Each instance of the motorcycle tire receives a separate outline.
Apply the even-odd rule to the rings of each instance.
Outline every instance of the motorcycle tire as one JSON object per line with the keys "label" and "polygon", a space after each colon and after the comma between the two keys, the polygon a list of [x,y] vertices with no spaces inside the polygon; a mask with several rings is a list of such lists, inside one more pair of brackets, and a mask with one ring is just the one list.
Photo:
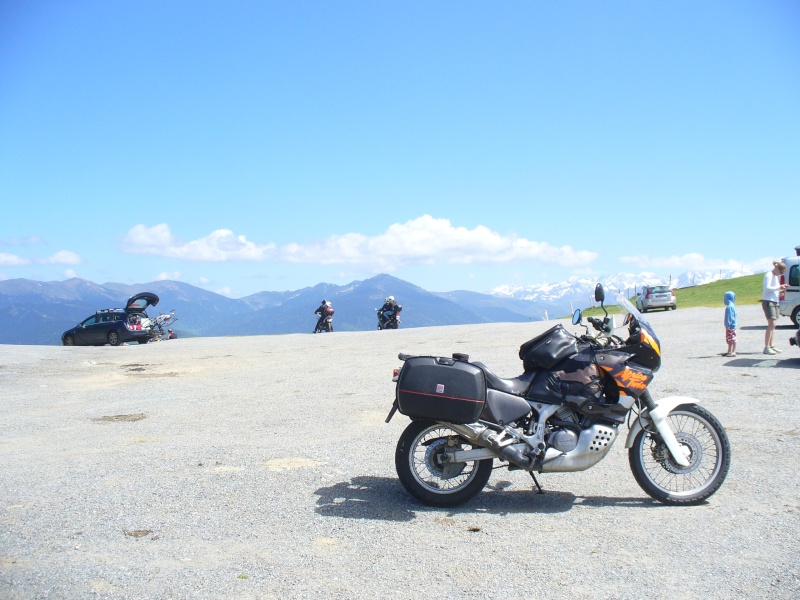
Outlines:
{"label": "motorcycle tire", "polygon": [[667,417],[681,447],[688,451],[689,466],[683,467],[674,462],[669,452],[657,432],[643,430],[637,435],[629,452],[629,463],[635,479],[642,489],[649,495],[660,502],[670,505],[695,505],[703,502],[718,490],[726,478],[730,464],[730,442],[722,425],[710,412],[696,404],[683,404],[671,411]]}
{"label": "motorcycle tire", "polygon": [[494,461],[490,459],[466,463],[457,463],[449,467],[449,473],[445,473],[441,458],[449,440],[453,440],[460,446],[466,449],[472,449],[472,445],[447,426],[428,420],[417,420],[410,423],[398,440],[395,456],[395,465],[399,479],[407,491],[418,500],[427,505],[441,507],[449,507],[461,504],[476,496],[485,486],[491,475]]}

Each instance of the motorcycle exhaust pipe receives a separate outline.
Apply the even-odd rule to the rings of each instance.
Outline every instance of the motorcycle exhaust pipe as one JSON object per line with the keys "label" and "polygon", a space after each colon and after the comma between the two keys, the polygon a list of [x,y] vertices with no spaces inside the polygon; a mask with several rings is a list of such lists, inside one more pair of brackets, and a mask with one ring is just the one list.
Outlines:
{"label": "motorcycle exhaust pipe", "polygon": [[500,440],[504,432],[495,432],[483,425],[475,424],[458,425],[447,423],[447,426],[472,443],[490,450],[510,463],[524,470],[532,471],[536,459],[528,454],[529,448],[526,443],[514,443],[514,439]]}

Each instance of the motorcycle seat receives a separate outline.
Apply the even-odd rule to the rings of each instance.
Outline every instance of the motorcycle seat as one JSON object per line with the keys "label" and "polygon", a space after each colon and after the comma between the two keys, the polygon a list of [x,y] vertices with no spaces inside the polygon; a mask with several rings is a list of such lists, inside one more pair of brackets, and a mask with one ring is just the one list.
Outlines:
{"label": "motorcycle seat", "polygon": [[484,373],[488,387],[501,391],[513,394],[524,395],[530,387],[536,371],[527,372],[515,378],[501,378],[490,370],[485,364],[476,361],[471,363],[480,368]]}

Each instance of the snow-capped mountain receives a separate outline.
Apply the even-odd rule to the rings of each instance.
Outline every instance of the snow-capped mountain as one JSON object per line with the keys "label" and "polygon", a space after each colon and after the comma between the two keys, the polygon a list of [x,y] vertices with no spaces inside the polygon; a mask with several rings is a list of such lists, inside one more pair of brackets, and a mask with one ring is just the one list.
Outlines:
{"label": "snow-capped mountain", "polygon": [[671,288],[684,288],[709,283],[717,280],[743,276],[753,274],[750,272],[721,270],[713,272],[688,271],[675,278],[663,278],[651,273],[605,275],[599,278],[573,277],[565,281],[554,283],[546,282],[529,286],[515,285],[502,285],[487,292],[492,296],[565,306],[571,302],[578,306],[585,306],[587,298],[592,299],[597,282],[602,283],[605,289],[613,292],[622,291],[629,296],[635,295],[644,285],[667,285]]}

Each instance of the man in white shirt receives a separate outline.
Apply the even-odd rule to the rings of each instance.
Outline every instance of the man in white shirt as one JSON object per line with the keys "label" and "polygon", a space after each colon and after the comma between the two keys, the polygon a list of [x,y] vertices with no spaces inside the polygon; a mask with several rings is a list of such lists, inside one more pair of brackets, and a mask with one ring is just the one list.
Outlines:
{"label": "man in white shirt", "polygon": [[762,305],[768,324],[765,334],[765,343],[764,354],[772,355],[782,352],[773,346],[773,340],[777,321],[779,314],[779,309],[780,293],[784,291],[787,286],[780,284],[779,276],[786,272],[786,265],[782,262],[777,260],[773,262],[773,267],[772,271],[765,273],[763,284]]}

